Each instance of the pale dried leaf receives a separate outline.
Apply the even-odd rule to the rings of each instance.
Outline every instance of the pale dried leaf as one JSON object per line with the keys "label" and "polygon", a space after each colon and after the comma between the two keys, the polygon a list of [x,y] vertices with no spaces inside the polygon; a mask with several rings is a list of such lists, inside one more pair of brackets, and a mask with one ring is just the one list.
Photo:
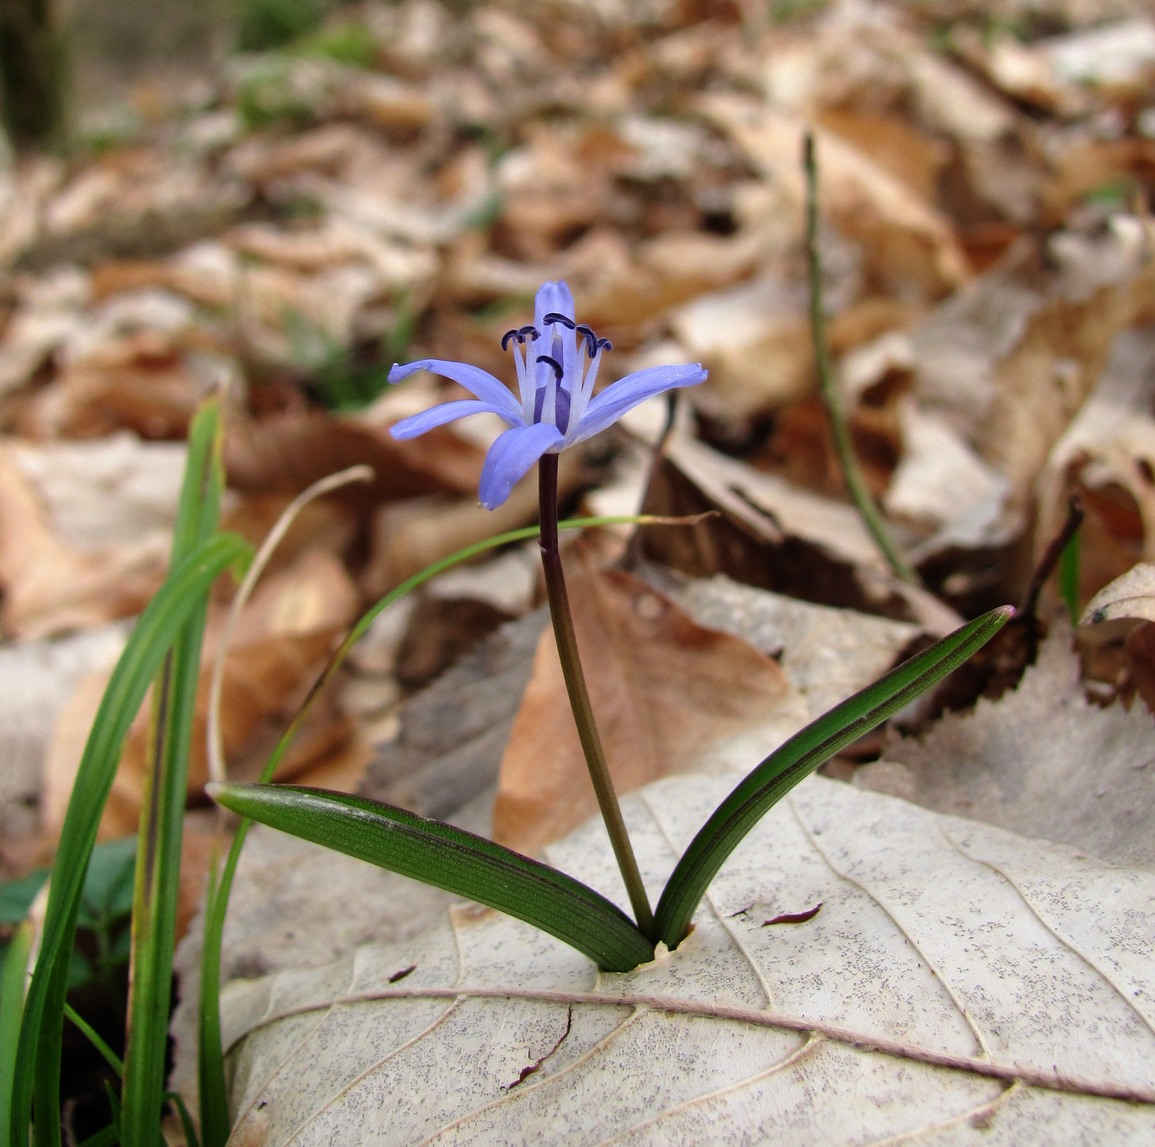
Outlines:
{"label": "pale dried leaf", "polygon": [[[167,531],[150,522],[149,503],[154,511],[169,493],[168,515],[175,513],[175,489],[166,480],[182,466],[180,454],[168,457],[163,479],[146,466],[144,487],[134,490],[133,465],[125,473],[116,467],[99,484],[66,464],[78,451],[89,460],[101,455],[102,443],[87,451],[70,446],[40,448],[60,460],[71,486],[59,502],[68,508],[72,527],[61,526],[34,480],[26,474],[10,444],[0,452],[0,579],[4,592],[2,617],[4,633],[29,638],[54,635],[138,613],[158,587],[164,575],[169,545]],[[70,527],[78,539],[93,540],[83,517],[70,516],[74,505],[93,507],[100,502],[96,517],[111,529],[116,522],[130,539],[95,549],[70,542],[62,530]],[[138,462],[149,456],[147,449],[137,442]],[[149,473],[157,480],[157,490],[147,490]],[[56,476],[50,464],[44,477]],[[112,453],[120,453],[119,444],[112,444]]]}
{"label": "pale dried leaf", "polygon": [[46,756],[58,716],[82,677],[97,667],[110,665],[122,648],[125,638],[125,624],[114,624],[63,637],[55,641],[17,642],[0,646],[0,695],[4,700],[4,718],[0,726],[0,759],[5,763],[0,771],[0,837],[9,845],[19,836],[31,833],[38,825],[37,801],[41,792]]}
{"label": "pale dried leaf", "polygon": [[[715,881],[694,933],[676,953],[626,975],[599,976],[590,962],[546,936],[493,912],[457,908],[448,922],[410,942],[364,949],[333,966],[230,985],[224,1008],[238,1143],[256,1134],[262,1143],[529,1142],[554,1135],[560,1125],[581,1142],[811,1141],[838,1144],[915,1133],[961,1144],[980,1125],[983,1143],[1023,1145],[1078,1139],[1143,1143],[1155,1127],[1155,1016],[1151,1011],[1152,877],[813,777],[764,820]],[[644,873],[656,881],[731,781],[695,776],[662,781],[625,802]],[[551,850],[553,860],[596,886],[614,885],[601,828],[590,824]],[[768,926],[768,920],[820,906],[806,923]]]}
{"label": "pale dried leaf", "polygon": [[1070,633],[1060,628],[1043,644],[1037,664],[1027,670],[1017,688],[994,702],[981,699],[972,714],[945,716],[922,741],[900,740],[887,746],[883,761],[858,769],[855,783],[903,797],[937,811],[976,818],[1027,835],[1044,836],[1120,864],[1155,868],[1155,844],[1151,832],[1150,811],[1155,800],[1155,727],[1144,705],[1100,707],[1087,701],[1081,684],[1079,660],[1070,649]]}
{"label": "pale dried leaf", "polygon": [[699,295],[671,316],[671,327],[689,359],[702,361],[710,372],[705,386],[691,394],[693,403],[724,419],[743,419],[761,411],[777,409],[807,394],[813,387],[814,361],[804,295],[799,285],[778,276],[764,275],[754,280]]}
{"label": "pale dried leaf", "polygon": [[1155,621],[1155,564],[1140,563],[1102,589],[1087,605],[1082,615],[1081,622],[1086,625],[1097,625],[1103,622],[1124,619]]}
{"label": "pale dried leaf", "polygon": [[33,444],[13,441],[7,445],[22,472],[31,480],[63,544],[92,552],[114,544],[138,542],[169,531],[174,519],[187,453],[184,443],[146,442],[123,432],[95,441]]}
{"label": "pale dried leaf", "polygon": [[1001,515],[1009,484],[985,460],[981,459],[943,416],[925,411],[912,401],[901,401],[899,407],[903,452],[883,501],[888,514],[945,532],[929,544],[943,545],[947,536],[953,544],[980,546],[999,540]]}

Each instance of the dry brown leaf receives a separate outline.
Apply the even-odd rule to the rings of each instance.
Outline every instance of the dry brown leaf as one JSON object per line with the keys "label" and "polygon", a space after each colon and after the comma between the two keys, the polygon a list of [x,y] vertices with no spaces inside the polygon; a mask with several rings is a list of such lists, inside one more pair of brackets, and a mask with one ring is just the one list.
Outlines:
{"label": "dry brown leaf", "polygon": [[230,487],[245,493],[285,493],[295,495],[320,478],[357,464],[366,464],[374,470],[374,481],[349,488],[341,497],[362,506],[429,493],[466,490],[477,483],[483,458],[481,452],[448,431],[436,432],[408,442],[395,442],[384,427],[375,425],[367,418],[333,418],[316,411],[292,411],[251,422],[234,421],[227,429],[224,458]]}
{"label": "dry brown leaf", "polygon": [[930,203],[934,201],[939,177],[949,157],[949,150],[942,141],[927,137],[896,116],[867,111],[839,109],[823,109],[818,115],[818,123],[829,132],[843,139],[860,152],[870,155],[873,161],[904,185],[918,198]]}
{"label": "dry brown leaf", "polygon": [[[956,294],[910,336],[916,398],[922,414],[944,421],[1007,486],[997,513],[983,496],[974,505],[984,520],[979,534],[961,518],[944,529],[943,542],[954,528],[962,544],[972,547],[984,530],[997,546],[1021,533],[1035,499],[1043,492],[1036,546],[1037,553],[1052,539],[1065,511],[1071,478],[1064,469],[1078,469],[1072,421],[1090,416],[1089,396],[1113,362],[1127,355],[1115,347],[1120,334],[1149,318],[1155,293],[1155,263],[1145,260],[1140,230],[1120,225],[1110,234],[1089,240],[1073,234],[1053,237],[1046,253],[1026,243],[967,291]],[[1110,556],[1108,573],[1087,591],[1091,592],[1144,556],[1128,543],[1119,557]],[[936,544],[938,565],[966,560],[956,546]],[[1011,594],[1021,593],[1024,571],[1005,570]],[[1098,542],[1087,547],[1086,573],[1104,552]],[[1129,535],[1129,526],[1105,529],[1104,537]],[[1127,433],[1142,436],[1146,419],[1141,419]],[[931,560],[931,553],[922,551],[919,560]]]}
{"label": "dry brown leaf", "polygon": [[[570,598],[593,706],[619,794],[631,791],[651,780],[686,769],[705,747],[735,735],[791,701],[794,692],[777,664],[741,639],[696,625],[673,601],[626,571],[584,568],[570,579]],[[503,758],[494,815],[494,838],[528,853],[566,833],[597,809],[550,629],[539,643],[533,670]]]}
{"label": "dry brown leaf", "polygon": [[1044,218],[1057,223],[1065,218],[1070,210],[1079,206],[1087,197],[1104,190],[1125,196],[1130,185],[1137,189],[1155,166],[1155,141],[1149,138],[1089,139],[1076,137],[1071,139],[1054,159],[1052,177],[1045,187],[1043,204]]}
{"label": "dry brown leaf", "polygon": [[163,333],[150,331],[119,340],[116,347],[106,347],[99,360],[82,362],[66,367],[54,381],[15,405],[11,423],[16,431],[36,440],[56,437],[92,439],[127,430],[148,440],[183,440],[195,411],[206,395],[208,379],[198,377],[189,366],[184,348]]}
{"label": "dry brown leaf", "polygon": [[484,601],[471,597],[449,597],[425,593],[419,597],[413,608],[405,636],[397,650],[394,671],[401,685],[408,691],[418,689],[436,679],[476,643],[504,623],[512,619],[511,615]]}
{"label": "dry brown leaf", "polygon": [[[947,218],[929,201],[921,199],[868,155],[832,133],[817,132],[816,147],[820,168],[823,216],[843,235],[861,244],[871,276],[902,294],[918,289],[932,299],[961,286],[969,276],[966,260]],[[804,188],[800,159],[804,123],[796,117],[745,97],[720,93],[702,98],[702,113],[734,139],[754,167],[775,186],[781,199],[779,209],[797,220],[797,235],[801,235]]]}
{"label": "dry brown leaf", "polygon": [[[628,350],[637,341],[639,332],[647,332],[672,309],[706,288],[737,279],[761,257],[756,236],[740,235],[730,240],[691,243],[675,239],[667,245],[660,238],[646,243],[633,242],[619,231],[598,225],[568,248],[564,273],[575,289],[581,314],[600,330],[606,329],[618,350]],[[628,368],[620,356],[616,356],[615,368],[623,374]],[[713,249],[712,271],[707,272],[703,264]]]}
{"label": "dry brown leaf", "polygon": [[18,265],[30,270],[67,262],[86,263],[112,257],[145,257],[166,252],[222,230],[238,215],[247,197],[244,189],[184,156],[157,148],[123,147],[98,155],[95,161],[69,169],[71,177],[44,205],[36,221],[37,227],[18,255]]}
{"label": "dry brown leaf", "polygon": [[[38,279],[22,278],[12,284],[10,297],[5,298],[6,314],[0,344],[0,394],[13,391],[27,383],[75,333],[80,322],[79,314],[91,299],[91,278],[77,267],[65,267]],[[0,220],[5,213],[0,209]]]}
{"label": "dry brown leaf", "polygon": [[969,61],[982,68],[994,83],[1021,102],[1070,118],[1112,101],[1123,103],[1143,91],[1155,69],[1155,23],[1147,13],[1129,19],[1117,20],[1024,44],[1007,33],[983,40],[978,34],[957,38]]}
{"label": "dry brown leaf", "polygon": [[930,545],[961,544],[984,546],[996,541],[1007,487],[1007,481],[988,463],[981,459],[943,416],[923,411],[913,402],[905,399],[899,405],[904,452],[883,500],[887,511],[900,519],[943,531]]}
{"label": "dry brown leaf", "polygon": [[729,421],[746,419],[760,412],[777,409],[808,394],[814,387],[814,359],[805,298],[797,282],[782,275],[766,273],[756,279],[697,296],[671,315],[671,329],[691,360],[701,361],[710,373],[705,385],[694,390],[692,402],[715,417]]}

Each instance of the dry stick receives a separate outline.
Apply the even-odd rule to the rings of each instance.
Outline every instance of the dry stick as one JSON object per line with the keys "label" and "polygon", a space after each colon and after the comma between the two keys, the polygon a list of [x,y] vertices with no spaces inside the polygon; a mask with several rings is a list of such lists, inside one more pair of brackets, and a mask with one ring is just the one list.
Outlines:
{"label": "dry stick", "polygon": [[1081,499],[1076,493],[1069,498],[1066,518],[1063,525],[1047,547],[1033,574],[1018,613],[1026,618],[1033,619],[1036,613],[1039,597],[1043,586],[1059,562],[1066,547],[1080,527],[1085,515]]}
{"label": "dry stick", "polygon": [[836,452],[849,493],[865,525],[895,575],[911,585],[922,585],[918,575],[902,557],[888,533],[880,512],[867,486],[853,449],[848,426],[830,367],[822,300],[821,269],[818,243],[817,167],[813,135],[807,132],[804,138],[804,162],[807,190],[806,235],[809,281],[810,322],[815,360],[822,397],[828,413]]}

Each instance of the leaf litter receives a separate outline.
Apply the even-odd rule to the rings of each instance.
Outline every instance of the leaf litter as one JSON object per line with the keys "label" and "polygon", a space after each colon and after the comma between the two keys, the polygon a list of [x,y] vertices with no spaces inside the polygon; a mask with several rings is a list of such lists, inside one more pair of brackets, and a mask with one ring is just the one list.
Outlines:
{"label": "leaf litter", "polygon": [[[402,577],[474,539],[535,519],[532,490],[518,489],[499,516],[476,506],[477,475],[492,431],[460,426],[396,444],[386,433],[393,422],[447,395],[429,378],[374,398],[392,361],[419,353],[501,370],[497,346],[542,280],[565,277],[626,371],[657,362],[702,359],[711,379],[692,394],[651,484],[629,467],[637,443],[598,443],[565,462],[564,496],[575,509],[629,473],[615,495],[658,514],[720,513],[693,526],[646,529],[639,544],[647,563],[596,575],[602,611],[659,602],[667,627],[668,661],[688,669],[704,642],[742,677],[752,712],[785,696],[719,745],[713,701],[682,701],[676,674],[655,669],[686,727],[682,754],[708,770],[747,767],[790,729],[981,607],[1021,598],[1074,493],[1085,508],[1077,599],[1151,563],[1151,81],[1155,24],[1126,5],[823,4],[780,13],[720,3],[527,7],[499,0],[452,10],[426,0],[371,7],[334,17],[361,27],[372,48],[366,67],[306,52],[245,57],[132,135],[68,164],[36,157],[0,168],[0,615],[11,670],[132,616],[155,588],[163,567],[178,445],[199,398],[229,380],[229,521],[255,539],[285,504],[320,475],[366,461],[377,480],[308,509],[274,563],[265,610],[236,652],[229,755],[256,763],[345,624]],[[1049,617],[1038,662],[1002,698],[942,719],[907,713],[859,780],[950,812],[1070,845],[1120,869],[1051,849],[1033,861],[1032,911],[1117,883],[1103,899],[1103,968],[1152,938],[1117,931],[1113,896],[1144,878],[1155,654],[1142,581],[1121,585],[1072,638]],[[343,770],[341,783],[485,830],[499,784],[522,794],[568,713],[551,700],[541,617],[525,594],[498,607],[522,616],[397,706],[421,674],[402,665],[440,666],[444,628],[459,629],[503,574],[479,567],[374,633],[339,680],[292,767],[305,782]],[[254,832],[226,945],[230,975],[291,972],[416,933],[443,913],[444,898]],[[790,959],[818,960],[791,1005],[812,1018],[809,1043],[778,1034],[766,1077],[718,1085],[708,1102],[671,1095],[660,1134],[687,1133],[718,1104],[741,1121],[797,1110],[798,1087],[811,1063],[834,1057],[819,1078],[872,1078],[863,1053],[828,1034],[847,1020],[832,1000],[830,966],[847,944],[823,882],[750,877],[729,910],[758,904],[758,920],[823,910],[798,925],[763,930],[798,951],[775,954],[756,980],[790,980]],[[849,506],[817,406],[806,311],[799,136],[817,133],[827,320],[853,434],[869,480],[928,590],[913,591],[887,574]],[[924,1140],[1029,1142],[1052,1115],[1092,1134],[1143,1137],[1150,1109],[1077,1105],[1031,1086],[968,1091],[953,1116],[914,1099],[905,1117]],[[529,1025],[527,1038],[493,1037],[508,1053],[500,1085],[522,1080],[493,1110],[515,1127],[578,1047],[641,1012],[573,1004],[573,1030],[530,1000],[518,1019],[467,995],[454,1007]],[[886,835],[910,880],[945,831],[953,843],[980,829],[845,789],[836,797]],[[40,762],[39,833],[63,793],[86,708],[57,681],[18,705],[60,723],[55,748],[42,725],[34,735]],[[871,829],[842,860],[823,845],[805,872],[835,870],[851,882],[878,860]],[[608,698],[639,697],[653,679],[618,656],[597,674]],[[131,831],[140,798],[131,747],[110,831]],[[978,860],[1023,891],[1012,856],[1044,847],[1017,842]],[[880,957],[854,984],[888,1000],[903,986]],[[540,843],[564,832],[547,802],[517,829]],[[598,864],[593,830],[557,846],[567,866]],[[872,944],[902,916],[896,905],[947,891],[910,887],[888,900]],[[450,955],[398,957],[399,990]],[[989,890],[957,904],[963,933],[999,900]],[[8,841],[2,863],[21,871],[44,839]],[[641,802],[660,819],[675,814],[673,788],[645,789]],[[978,1054],[986,1034],[963,1002],[947,1001]],[[655,741],[639,780],[683,765]],[[500,949],[537,960],[540,944],[517,926]],[[338,864],[350,867],[340,920],[326,890]],[[446,974],[438,991],[500,982]],[[792,815],[821,843],[800,789]],[[704,1096],[722,1063],[697,1062]],[[37,786],[33,765],[21,772],[20,802]],[[581,770],[558,781],[571,796],[583,791]],[[620,1142],[660,1133],[643,1119]],[[853,761],[876,756],[878,743],[858,746]]]}

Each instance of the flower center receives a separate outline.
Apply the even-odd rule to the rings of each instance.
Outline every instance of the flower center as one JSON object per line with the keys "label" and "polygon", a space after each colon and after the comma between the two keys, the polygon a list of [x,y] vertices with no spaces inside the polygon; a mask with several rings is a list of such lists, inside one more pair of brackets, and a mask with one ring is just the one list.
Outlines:
{"label": "flower center", "polygon": [[[526,344],[538,341],[544,332],[532,324],[510,329],[501,337],[502,350],[513,348],[527,421],[552,423],[563,435],[568,432],[572,414],[580,420],[590,397],[602,350],[612,350],[611,340],[599,337],[593,329],[559,312],[547,312],[542,319],[543,328],[554,327],[547,352],[531,357]],[[573,340],[563,339],[559,326],[575,333],[582,341],[589,360],[588,370],[583,364],[580,348]],[[539,370],[539,364],[549,369]]]}

